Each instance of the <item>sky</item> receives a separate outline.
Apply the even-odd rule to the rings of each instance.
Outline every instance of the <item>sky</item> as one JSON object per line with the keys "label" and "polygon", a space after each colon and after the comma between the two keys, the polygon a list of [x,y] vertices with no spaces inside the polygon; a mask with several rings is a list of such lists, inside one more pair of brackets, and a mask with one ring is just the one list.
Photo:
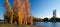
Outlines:
{"label": "sky", "polygon": [[[40,18],[45,18],[46,17],[51,18],[53,15],[53,10],[57,9],[56,10],[56,13],[57,17],[60,17],[60,0],[29,0],[30,4],[30,11],[32,15],[32,16]],[[4,0],[0,0],[0,19],[4,19],[4,13],[5,9],[4,4]],[[9,0],[10,5],[13,5],[13,0]]]}

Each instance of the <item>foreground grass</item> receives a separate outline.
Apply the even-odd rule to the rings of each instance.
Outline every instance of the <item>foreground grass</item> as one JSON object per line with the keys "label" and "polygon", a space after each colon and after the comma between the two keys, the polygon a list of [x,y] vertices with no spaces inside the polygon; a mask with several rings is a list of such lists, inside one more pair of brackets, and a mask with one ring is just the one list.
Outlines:
{"label": "foreground grass", "polygon": [[22,25],[10,24],[0,24],[0,27],[46,27],[44,26],[40,26],[28,25]]}
{"label": "foreground grass", "polygon": [[29,25],[23,25],[25,24],[20,25],[14,24],[8,24],[6,23],[5,25],[4,21],[0,21],[0,27],[44,27],[46,26],[41,26]]}

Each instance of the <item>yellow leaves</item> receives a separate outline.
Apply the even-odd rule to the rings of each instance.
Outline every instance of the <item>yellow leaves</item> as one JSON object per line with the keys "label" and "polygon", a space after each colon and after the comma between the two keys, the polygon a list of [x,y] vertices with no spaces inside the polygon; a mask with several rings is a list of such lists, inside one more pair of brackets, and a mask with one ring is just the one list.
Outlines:
{"label": "yellow leaves", "polygon": [[[12,11],[10,11],[10,5],[9,5],[8,0],[6,0],[5,4],[7,8],[7,11],[6,12],[7,12],[7,15],[9,15],[9,16],[11,19],[10,19],[10,22],[12,22],[12,18],[14,14],[18,18],[16,20],[18,20],[18,22],[19,24],[22,24],[23,20],[24,19],[24,21],[27,21],[23,23],[26,23],[27,24],[28,23],[28,19],[29,19],[29,21],[32,21],[33,18],[32,17],[30,17],[31,14],[30,14],[30,9],[29,9],[30,7],[29,7],[29,3],[28,0],[26,0],[25,2],[22,2],[20,0],[14,0],[14,4],[12,8]],[[25,18],[25,19],[24,19]],[[30,23],[31,23],[31,22]]]}

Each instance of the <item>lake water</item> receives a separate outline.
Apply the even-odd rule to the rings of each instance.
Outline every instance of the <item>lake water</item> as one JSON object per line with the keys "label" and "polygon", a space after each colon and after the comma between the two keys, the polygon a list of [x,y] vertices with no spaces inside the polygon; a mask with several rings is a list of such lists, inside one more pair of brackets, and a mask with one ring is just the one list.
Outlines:
{"label": "lake water", "polygon": [[[38,25],[42,26],[51,27],[60,27],[60,22],[35,22],[34,23],[37,27],[37,25],[40,26]],[[5,24],[4,21],[0,21],[0,24]],[[7,22],[6,23],[7,25]]]}
{"label": "lake water", "polygon": [[60,27],[60,22],[36,22],[35,25],[45,26],[50,27]]}

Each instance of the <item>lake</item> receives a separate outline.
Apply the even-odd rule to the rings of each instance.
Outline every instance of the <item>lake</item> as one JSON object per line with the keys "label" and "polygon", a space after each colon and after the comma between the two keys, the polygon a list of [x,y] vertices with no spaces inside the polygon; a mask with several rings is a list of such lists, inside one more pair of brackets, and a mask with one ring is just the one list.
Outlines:
{"label": "lake", "polygon": [[60,27],[60,22],[35,22],[36,27],[38,25],[42,26],[53,27]]}
{"label": "lake", "polygon": [[[34,22],[34,25],[39,26],[40,25],[41,26],[52,27],[60,27],[60,22]],[[0,21],[0,24],[4,24],[4,21]],[[6,24],[7,24],[7,23],[6,22]]]}

